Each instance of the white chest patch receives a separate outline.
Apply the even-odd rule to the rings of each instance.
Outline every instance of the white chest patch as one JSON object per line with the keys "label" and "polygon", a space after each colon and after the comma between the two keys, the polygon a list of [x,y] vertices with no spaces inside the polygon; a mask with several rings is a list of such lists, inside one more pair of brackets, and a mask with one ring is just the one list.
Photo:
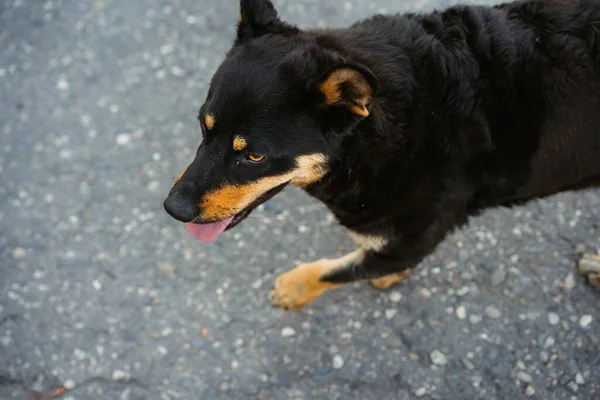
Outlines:
{"label": "white chest patch", "polygon": [[384,236],[366,235],[360,234],[351,230],[347,230],[350,237],[354,242],[362,248],[366,250],[377,251],[383,249],[388,242],[387,238],[383,237]]}

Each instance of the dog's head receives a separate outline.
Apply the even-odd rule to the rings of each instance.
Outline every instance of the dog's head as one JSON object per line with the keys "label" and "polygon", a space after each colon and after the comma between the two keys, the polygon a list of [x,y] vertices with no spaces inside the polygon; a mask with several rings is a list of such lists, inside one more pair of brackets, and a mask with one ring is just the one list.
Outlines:
{"label": "dog's head", "polygon": [[251,211],[290,184],[306,186],[316,183],[328,173],[328,164],[342,137],[369,114],[370,104],[376,89],[376,82],[371,72],[363,66],[351,63],[340,55],[323,47],[316,34],[302,31],[281,21],[270,0],[241,0],[241,11],[236,41],[212,79],[205,103],[200,107],[199,117],[203,138],[193,161],[175,181],[164,204],[165,210],[175,219],[188,223],[188,230],[203,241],[213,240],[221,233],[242,221]]}

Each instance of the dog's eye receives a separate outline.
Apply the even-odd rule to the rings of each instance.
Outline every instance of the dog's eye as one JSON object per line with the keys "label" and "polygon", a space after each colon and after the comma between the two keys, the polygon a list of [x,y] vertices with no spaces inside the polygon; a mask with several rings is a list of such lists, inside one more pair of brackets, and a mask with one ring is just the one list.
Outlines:
{"label": "dog's eye", "polygon": [[253,162],[260,162],[264,160],[265,158],[265,156],[252,154],[248,154],[247,157],[247,159]]}

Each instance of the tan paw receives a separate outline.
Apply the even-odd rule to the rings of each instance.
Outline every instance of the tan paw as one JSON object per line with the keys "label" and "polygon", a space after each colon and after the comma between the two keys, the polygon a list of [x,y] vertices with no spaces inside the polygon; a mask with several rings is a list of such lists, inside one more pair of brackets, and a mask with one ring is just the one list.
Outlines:
{"label": "tan paw", "polygon": [[277,277],[274,287],[270,294],[270,298],[273,306],[284,309],[295,310],[300,309],[330,288],[337,286],[337,285],[320,281],[320,277],[327,271],[327,260],[322,260],[316,262],[298,265],[296,268]]}
{"label": "tan paw", "polygon": [[585,277],[586,277],[590,285],[594,287],[600,288],[600,255],[585,254],[580,260],[578,264],[579,273]]}
{"label": "tan paw", "polygon": [[376,279],[369,281],[370,284],[375,288],[379,290],[383,290],[388,288],[394,284],[402,282],[407,279],[410,273],[410,269],[407,269],[401,272],[389,275]]}

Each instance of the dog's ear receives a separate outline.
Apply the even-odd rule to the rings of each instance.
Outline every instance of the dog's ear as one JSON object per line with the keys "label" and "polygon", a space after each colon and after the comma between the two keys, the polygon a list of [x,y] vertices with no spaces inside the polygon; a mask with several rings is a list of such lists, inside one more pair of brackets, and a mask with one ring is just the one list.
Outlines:
{"label": "dog's ear", "polygon": [[318,88],[321,93],[326,104],[337,106],[341,105],[346,107],[349,111],[358,116],[363,117],[369,116],[369,106],[374,96],[377,89],[377,81],[373,73],[365,67],[354,64],[342,64],[336,66],[330,70],[318,84]]}
{"label": "dog's ear", "polygon": [[296,32],[297,29],[281,21],[278,16],[277,12],[270,0],[240,0],[240,14],[238,22],[238,27],[237,36],[239,41],[254,38],[269,33],[277,33]]}

